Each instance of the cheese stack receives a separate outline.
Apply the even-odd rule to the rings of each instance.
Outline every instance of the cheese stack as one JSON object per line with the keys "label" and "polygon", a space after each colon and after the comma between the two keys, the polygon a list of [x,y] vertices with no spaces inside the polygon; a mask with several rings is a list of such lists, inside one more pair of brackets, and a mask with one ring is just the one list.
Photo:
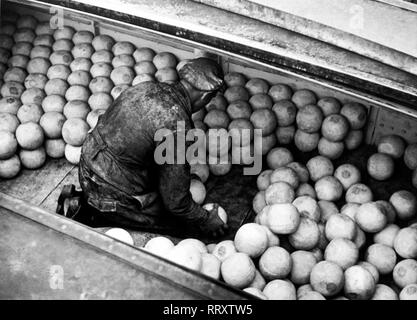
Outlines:
{"label": "cheese stack", "polygon": [[49,139],[48,145],[50,150],[47,155],[58,158],[64,156],[70,163],[78,164],[81,148],[79,148],[86,136],[87,130],[84,132],[71,124],[65,115],[66,111],[71,114],[72,108],[67,106],[69,101],[80,101],[86,103],[90,94],[87,88],[89,78],[85,79],[85,75],[73,73],[71,68],[74,64],[74,58],[71,51],[75,48],[72,39],[76,32],[72,27],[66,26],[60,29],[56,29],[53,34],[55,42],[53,43],[51,57],[50,55],[51,66],[48,71],[48,85],[50,85],[50,89],[47,97],[44,101],[43,106],[45,112],[42,123],[46,134]]}
{"label": "cheese stack", "polygon": [[72,59],[70,52],[72,46],[72,42],[68,40],[68,33],[73,33],[72,29],[55,30],[50,27],[49,22],[41,22],[36,29],[37,37],[36,43],[31,53],[31,59],[37,64],[44,67],[36,69],[29,75],[33,80],[40,79],[43,83],[43,89],[46,95],[42,102],[42,108],[44,113],[39,122],[44,132],[45,138],[45,151],[48,156],[52,158],[60,158],[64,156],[65,145],[61,135],[62,126],[65,121],[63,114],[63,108],[66,102],[65,95],[68,85],[66,81],[69,73],[68,66]]}
{"label": "cheese stack", "polygon": [[167,52],[160,52],[155,55],[153,59],[153,63],[157,70],[155,74],[156,81],[163,82],[172,83],[178,81],[178,76],[176,68],[177,66],[177,59],[173,53]]}
{"label": "cheese stack", "polygon": [[13,35],[16,29],[17,16],[7,16],[0,29],[0,86],[1,84],[0,94],[0,178],[5,179],[12,178],[18,174],[21,168],[21,163],[19,157],[15,154],[18,150],[18,143],[15,135],[16,130],[20,123],[16,115],[21,104],[20,97],[24,89],[22,83],[14,80],[20,80],[25,73],[22,68],[14,67],[12,63],[15,59],[10,59],[14,46]]}
{"label": "cheese stack", "polygon": [[121,92],[131,86],[135,77],[135,72],[133,68],[135,64],[135,60],[133,54],[137,48],[133,44],[127,41],[115,42],[111,49],[114,57],[111,62],[113,69],[110,75],[110,79],[112,80],[114,85],[114,90],[110,92],[112,96],[115,100],[119,96]]}
{"label": "cheese stack", "polygon": [[115,42],[113,38],[107,35],[98,35],[93,38],[92,43],[94,50],[94,52],[91,57],[92,65],[90,69],[90,74],[94,82],[90,87],[92,89],[93,93],[88,102],[91,110],[87,117],[87,121],[91,129],[94,128],[100,115],[104,113],[113,101],[113,97],[111,96],[114,85],[110,78],[111,73],[113,70],[112,61],[114,57],[112,50]]}
{"label": "cheese stack", "polygon": [[136,75],[132,83],[133,86],[142,82],[151,81],[156,81],[155,76],[157,69],[154,64],[153,60],[156,54],[155,51],[150,48],[144,47],[140,47],[142,48],[137,48],[133,54],[136,63],[134,68]]}

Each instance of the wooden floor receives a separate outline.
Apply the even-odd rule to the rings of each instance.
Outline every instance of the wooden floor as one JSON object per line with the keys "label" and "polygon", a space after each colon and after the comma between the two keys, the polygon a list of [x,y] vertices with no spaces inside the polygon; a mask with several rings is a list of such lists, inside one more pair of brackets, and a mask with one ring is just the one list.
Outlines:
{"label": "wooden floor", "polygon": [[[59,195],[63,186],[67,184],[74,184],[79,190],[78,171],[78,167],[69,163],[64,159],[57,160],[48,160],[46,164],[41,168],[37,170],[22,170],[17,177],[9,180],[0,180],[0,192],[22,200],[51,212],[55,212]],[[224,237],[224,239],[232,239],[236,230],[244,223],[255,218],[252,209],[252,200],[257,191],[256,186],[256,176],[243,176],[242,171],[243,168],[239,166],[233,166],[232,171],[225,176],[211,176],[206,184],[207,192],[206,202],[215,202],[220,204],[229,214],[229,226],[231,230],[230,234]],[[150,239],[160,234],[129,230],[134,240],[136,246],[142,246]],[[176,243],[181,239],[169,236],[168,237]],[[96,228],[103,233],[110,228]],[[212,240],[209,239],[200,239],[208,244]]]}
{"label": "wooden floor", "polygon": [[68,184],[76,184],[79,188],[78,177],[78,168],[64,159],[60,159],[58,160],[48,160],[46,164],[40,169],[36,170],[29,170],[25,169],[21,171],[17,177],[13,179],[0,181],[0,191],[6,194],[28,202],[34,205],[39,206],[49,211],[55,212],[57,200],[60,192],[63,185]]}
{"label": "wooden floor", "polygon": [[[57,160],[48,160],[46,164],[41,168],[37,170],[22,170],[17,177],[9,180],[0,180],[0,192],[25,201],[33,205],[38,206],[48,211],[52,212],[56,212],[57,201],[62,188],[66,184],[74,184],[79,189],[80,187],[78,177],[78,166],[73,165],[64,159]],[[148,240],[159,234],[141,232],[130,230],[129,231],[134,241],[136,247],[143,247]],[[104,232],[110,228],[97,228],[96,230]],[[170,237],[175,243],[181,239]]]}

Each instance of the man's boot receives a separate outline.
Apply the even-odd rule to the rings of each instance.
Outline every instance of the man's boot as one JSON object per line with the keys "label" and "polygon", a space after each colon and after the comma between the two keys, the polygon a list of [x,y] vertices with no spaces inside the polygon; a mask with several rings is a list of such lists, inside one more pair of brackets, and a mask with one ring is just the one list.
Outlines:
{"label": "man's boot", "polygon": [[58,199],[58,203],[56,211],[57,214],[64,216],[70,219],[76,220],[77,216],[81,212],[82,196],[82,191],[76,191],[75,186],[71,184],[72,185],[65,185],[62,189],[61,193]]}

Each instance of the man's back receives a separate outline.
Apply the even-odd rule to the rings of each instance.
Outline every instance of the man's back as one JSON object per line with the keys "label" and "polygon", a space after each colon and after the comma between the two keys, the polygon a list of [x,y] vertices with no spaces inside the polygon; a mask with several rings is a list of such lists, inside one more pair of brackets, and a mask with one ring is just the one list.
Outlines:
{"label": "man's back", "polygon": [[[95,161],[90,163],[92,169],[102,178],[124,189],[132,190],[137,193],[147,192],[157,180],[154,160],[154,151],[156,146],[154,135],[157,130],[163,128],[175,131],[178,121],[184,121],[186,130],[191,128],[191,105],[187,94],[180,83],[172,85],[154,82],[144,82],[126,90],[117,98],[109,109],[100,118],[94,130],[106,144],[113,161]],[[83,148],[83,153],[89,153],[94,147],[94,132],[87,140]]]}

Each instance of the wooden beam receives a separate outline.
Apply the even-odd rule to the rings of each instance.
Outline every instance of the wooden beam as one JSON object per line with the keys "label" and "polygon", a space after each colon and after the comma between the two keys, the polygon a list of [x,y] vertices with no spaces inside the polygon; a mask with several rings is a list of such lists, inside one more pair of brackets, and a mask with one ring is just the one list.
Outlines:
{"label": "wooden beam", "polygon": [[1,254],[0,273],[0,299],[222,299],[246,299],[252,296],[220,282],[156,256],[148,252],[121,242],[76,222],[46,211],[21,200],[0,193],[0,250]]}
{"label": "wooden beam", "polygon": [[373,96],[413,108],[417,107],[417,77],[373,60],[284,29],[259,21],[191,1],[158,0],[152,1],[139,0],[124,2],[113,0],[98,3],[91,0],[68,1],[62,0],[8,0],[20,5],[35,6],[57,6],[65,9],[65,11],[82,13],[85,17],[129,26],[133,25],[156,33],[162,36],[183,41],[197,47],[206,46],[211,51],[226,55],[235,55],[242,59],[249,59],[281,70],[281,72],[339,87],[354,89]]}
{"label": "wooden beam", "polygon": [[[366,0],[343,0],[339,1],[315,0],[270,1],[266,0],[194,0],[197,2],[209,5],[259,20],[339,47],[405,71],[417,76],[417,37],[410,37],[410,34],[417,34],[417,14],[396,8],[390,11],[382,4],[376,4]],[[379,12],[378,16],[373,15],[370,10]]]}

